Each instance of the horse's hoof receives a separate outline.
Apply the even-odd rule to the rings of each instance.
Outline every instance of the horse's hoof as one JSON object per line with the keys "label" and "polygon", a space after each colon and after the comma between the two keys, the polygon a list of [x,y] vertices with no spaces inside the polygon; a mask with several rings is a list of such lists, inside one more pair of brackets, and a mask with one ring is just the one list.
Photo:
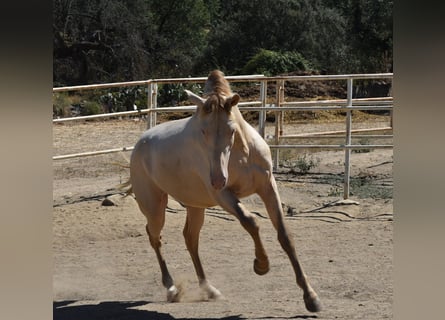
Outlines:
{"label": "horse's hoof", "polygon": [[269,263],[267,259],[265,261],[267,262],[262,264],[264,265],[262,266],[261,267],[259,260],[255,258],[254,263],[254,269],[255,273],[259,275],[263,275],[267,273],[269,270]]}
{"label": "horse's hoof", "polygon": [[204,283],[200,284],[201,289],[206,293],[209,300],[218,300],[223,299],[223,296],[220,291],[206,281]]}
{"label": "horse's hoof", "polygon": [[305,305],[307,310],[311,312],[318,312],[322,310],[322,306],[321,301],[318,297],[317,295],[311,297],[310,295],[304,295],[304,299]]}
{"label": "horse's hoof", "polygon": [[172,285],[167,291],[167,301],[170,302],[179,302],[181,297],[181,293],[180,290],[177,289],[175,285]]}
{"label": "horse's hoof", "polygon": [[213,287],[212,288],[212,289],[208,291],[208,298],[211,300],[215,300],[215,301],[224,299],[223,298],[223,296],[220,291]]}

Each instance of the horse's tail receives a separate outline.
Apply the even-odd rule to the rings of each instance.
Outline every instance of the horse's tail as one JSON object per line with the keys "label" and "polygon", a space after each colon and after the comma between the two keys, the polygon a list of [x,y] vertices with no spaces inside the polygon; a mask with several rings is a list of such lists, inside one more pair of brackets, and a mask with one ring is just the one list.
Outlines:
{"label": "horse's tail", "polygon": [[124,197],[126,197],[133,194],[132,186],[130,178],[128,180],[123,183],[122,183],[117,186],[118,189],[123,191],[124,193]]}
{"label": "horse's tail", "polygon": [[[117,184],[117,189],[120,190],[122,190],[124,193],[124,197],[126,197],[133,194],[133,191],[131,181],[129,177],[128,180],[118,185]],[[113,164],[125,169],[129,169],[130,167],[129,161],[127,157],[122,153],[121,154],[126,161],[128,163],[124,164],[116,162],[113,163]]]}

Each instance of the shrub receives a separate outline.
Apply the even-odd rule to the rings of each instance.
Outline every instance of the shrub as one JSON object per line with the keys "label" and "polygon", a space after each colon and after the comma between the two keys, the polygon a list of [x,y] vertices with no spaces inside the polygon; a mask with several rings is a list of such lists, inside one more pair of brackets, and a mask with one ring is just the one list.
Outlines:
{"label": "shrub", "polygon": [[105,112],[116,112],[129,111],[133,110],[135,105],[140,109],[146,108],[147,102],[147,87],[133,87],[115,88],[111,89],[105,94],[99,95],[99,100],[105,107]]}
{"label": "shrub", "polygon": [[308,157],[306,154],[302,154],[304,155],[298,157],[295,167],[298,168],[298,169],[301,174],[305,174],[309,172],[312,169],[316,167],[320,163],[320,159],[315,159],[311,156],[312,157]]}
{"label": "shrub", "polygon": [[53,94],[53,116],[54,118],[70,116],[71,101],[67,93],[63,92],[59,93],[57,93]]}
{"label": "shrub", "polygon": [[102,113],[102,107],[99,103],[92,101],[85,101],[81,106],[81,114],[82,116],[99,114]]}
{"label": "shrub", "polygon": [[250,59],[244,67],[242,71],[246,74],[260,73],[269,76],[296,71],[304,71],[310,69],[310,63],[299,53],[294,51],[282,52],[271,51],[271,50],[260,49],[260,51]]}
{"label": "shrub", "polygon": [[[367,153],[371,152],[371,149],[367,148],[365,149],[354,149],[353,148],[352,153]],[[361,138],[359,142],[360,145],[368,145],[370,144],[370,140],[367,138]]]}
{"label": "shrub", "polygon": [[158,96],[157,101],[159,107],[170,106],[176,106],[180,102],[187,101],[188,97],[185,91],[187,89],[200,95],[202,94],[202,89],[200,85],[192,83],[190,84],[163,84],[159,85],[158,90]]}

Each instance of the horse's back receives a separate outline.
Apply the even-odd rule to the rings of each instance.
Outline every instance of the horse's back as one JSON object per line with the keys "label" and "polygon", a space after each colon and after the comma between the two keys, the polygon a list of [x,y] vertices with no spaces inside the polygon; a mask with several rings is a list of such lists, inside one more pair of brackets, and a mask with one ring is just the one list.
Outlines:
{"label": "horse's back", "polygon": [[155,161],[159,161],[168,155],[175,156],[175,151],[179,152],[178,147],[182,146],[180,141],[184,139],[184,132],[188,122],[189,118],[178,120],[163,123],[151,128],[143,133],[136,144],[132,153],[131,162],[141,161],[145,161],[149,163]]}

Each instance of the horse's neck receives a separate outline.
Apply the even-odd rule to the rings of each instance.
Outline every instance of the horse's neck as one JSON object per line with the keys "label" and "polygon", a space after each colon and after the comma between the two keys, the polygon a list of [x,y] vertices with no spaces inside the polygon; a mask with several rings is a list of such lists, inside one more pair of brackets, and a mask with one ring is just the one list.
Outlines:
{"label": "horse's neck", "polygon": [[243,129],[244,129],[247,124],[248,124],[242,115],[238,107],[239,106],[234,106],[231,110],[235,120],[239,126]]}
{"label": "horse's neck", "polygon": [[233,147],[237,148],[242,151],[242,152],[245,156],[249,156],[250,152],[249,149],[249,141],[250,141],[247,129],[248,124],[243,117],[239,110],[237,106],[236,106],[232,108],[232,112],[234,119],[236,122],[239,129],[235,138],[235,146]]}

